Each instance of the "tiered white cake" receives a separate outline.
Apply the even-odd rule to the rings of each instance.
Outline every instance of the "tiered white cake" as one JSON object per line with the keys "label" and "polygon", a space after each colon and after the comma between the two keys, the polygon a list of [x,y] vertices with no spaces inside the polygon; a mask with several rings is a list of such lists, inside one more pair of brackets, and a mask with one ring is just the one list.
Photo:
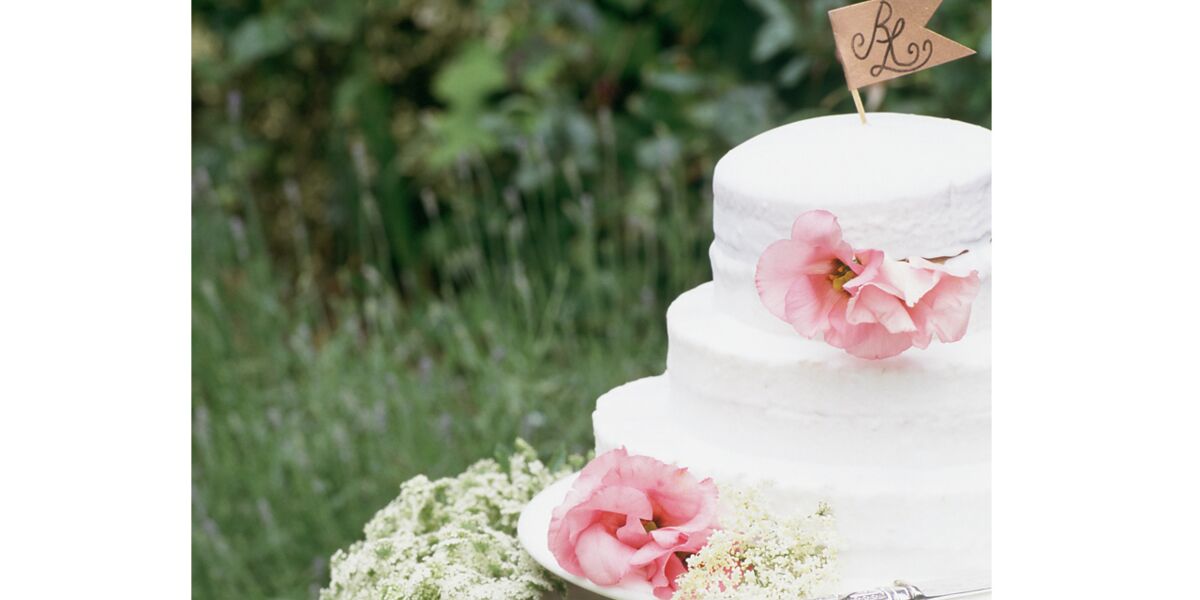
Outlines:
{"label": "tiered white cake", "polygon": [[[987,575],[990,563],[990,131],[952,120],[897,114],[871,114],[865,127],[854,114],[806,120],[768,131],[734,148],[717,165],[714,177],[714,241],[709,252],[715,279],[683,294],[667,310],[669,345],[666,373],[620,386],[599,398],[593,417],[597,453],[619,447],[682,465],[721,484],[768,482],[776,503],[808,511],[824,500],[834,509],[840,541],[839,577],[844,590],[888,584],[893,580]],[[771,242],[787,238],[796,216],[811,209],[827,209],[839,217],[845,239],[856,248],[878,248],[895,257],[953,257],[979,270],[983,283],[965,339],[876,361],[858,359],[821,341],[804,339],[762,307],[753,279],[758,257]]]}

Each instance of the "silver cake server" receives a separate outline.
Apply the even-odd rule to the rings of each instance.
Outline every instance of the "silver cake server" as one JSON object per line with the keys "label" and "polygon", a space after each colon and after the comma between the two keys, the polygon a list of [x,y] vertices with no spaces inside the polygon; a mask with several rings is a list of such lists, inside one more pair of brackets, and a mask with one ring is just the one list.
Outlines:
{"label": "silver cake server", "polygon": [[843,594],[819,597],[813,600],[947,600],[968,599],[991,591],[990,583],[985,579],[947,579],[918,583],[913,583],[900,580],[895,581],[893,586],[872,589]]}

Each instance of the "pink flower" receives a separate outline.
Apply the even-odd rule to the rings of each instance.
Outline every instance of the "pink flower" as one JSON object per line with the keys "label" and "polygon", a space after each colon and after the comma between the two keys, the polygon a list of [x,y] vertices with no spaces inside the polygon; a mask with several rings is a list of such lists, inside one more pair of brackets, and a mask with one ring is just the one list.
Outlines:
{"label": "pink flower", "polygon": [[843,290],[844,285],[864,269],[855,259],[854,251],[842,238],[842,233],[836,218],[828,211],[818,210],[801,214],[794,223],[790,239],[773,243],[762,254],[757,265],[756,285],[763,303],[772,314],[788,322],[804,337],[814,338],[832,329],[831,314],[842,313],[850,295]]}
{"label": "pink flower", "polygon": [[897,355],[914,346],[926,348],[934,335],[943,342],[958,341],[965,334],[972,302],[979,289],[978,273],[955,274],[946,266],[921,259],[891,260],[878,250],[853,250],[844,242],[836,217],[826,211],[809,211],[796,218],[791,239],[777,242],[768,247],[757,264],[756,283],[761,298],[768,311],[792,325],[799,334],[811,338],[822,337],[826,342],[860,358],[879,359]]}
{"label": "pink flower", "polygon": [[562,504],[553,511],[548,536],[549,546],[559,564],[569,572],[600,585],[613,585],[624,580],[644,580],[651,583],[658,598],[669,599],[675,590],[675,578],[687,570],[682,555],[696,552],[705,545],[716,524],[717,488],[711,479],[699,480],[685,469],[671,466],[646,456],[631,456],[621,447],[596,457],[582,470]]}
{"label": "pink flower", "polygon": [[907,261],[911,269],[923,274],[917,277],[928,276],[931,280],[928,288],[920,295],[911,294],[905,296],[909,311],[918,330],[914,337],[914,345],[920,348],[926,348],[934,335],[943,343],[960,341],[966,333],[973,301],[978,294],[981,282],[977,270],[966,273],[955,273],[953,269],[943,264],[935,263],[918,258],[912,258]]}

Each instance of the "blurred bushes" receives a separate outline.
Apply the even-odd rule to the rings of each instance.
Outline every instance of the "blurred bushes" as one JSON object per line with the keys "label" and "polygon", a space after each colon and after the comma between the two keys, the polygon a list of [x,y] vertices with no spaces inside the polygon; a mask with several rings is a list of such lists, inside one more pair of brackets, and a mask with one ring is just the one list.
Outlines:
{"label": "blurred bushes", "polygon": [[[407,291],[458,283],[480,268],[496,248],[465,243],[463,228],[482,227],[480,240],[502,244],[506,228],[523,227],[546,239],[569,240],[591,226],[602,259],[619,253],[620,235],[654,235],[665,203],[676,201],[696,206],[678,226],[698,229],[689,254],[702,259],[706,228],[704,201],[713,164],[727,148],[774,125],[816,114],[853,111],[834,55],[826,12],[844,2],[765,0],[703,2],[626,0],[594,1],[545,0],[419,1],[196,0],[193,4],[194,161],[236,212],[248,193],[262,217],[272,252],[298,269],[311,268],[324,289],[336,289],[335,273],[340,267],[372,263]],[[989,4],[953,0],[942,7],[932,23],[938,30],[979,50],[981,55],[896,81],[884,94],[867,95],[883,109],[946,116],[988,125],[990,119]],[[529,244],[527,239],[512,249],[541,274],[539,262],[586,261],[592,249]],[[555,216],[548,222],[513,224],[533,208]],[[307,233],[303,255],[297,255],[295,239],[301,229]],[[580,198],[592,199],[585,209],[566,205]]]}

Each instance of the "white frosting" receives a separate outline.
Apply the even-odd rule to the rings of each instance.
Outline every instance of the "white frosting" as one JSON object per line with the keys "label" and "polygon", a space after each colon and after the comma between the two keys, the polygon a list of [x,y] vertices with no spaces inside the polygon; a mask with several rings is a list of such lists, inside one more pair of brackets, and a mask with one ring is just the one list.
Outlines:
{"label": "white frosting", "polygon": [[682,294],[666,312],[669,343],[667,366],[674,416],[690,429],[720,440],[731,422],[740,422],[748,436],[738,444],[744,453],[759,456],[783,456],[830,465],[858,465],[893,466],[967,464],[987,461],[990,424],[990,332],[978,332],[955,344],[932,344],[928,350],[914,350],[883,360],[861,360],[823,342],[804,339],[793,332],[769,333],[749,327],[714,308],[711,282]]}
{"label": "white frosting", "polygon": [[[810,509],[825,500],[834,508],[842,541],[840,575],[847,589],[885,584],[896,578],[938,578],[987,572],[990,560],[990,132],[954,121],[907,115],[872,114],[866,128],[852,115],[800,121],[765,133],[732,150],[718,163],[714,179],[716,238],[710,250],[715,280],[680,295],[667,312],[669,347],[666,374],[621,386],[600,398],[593,419],[598,453],[617,447],[686,466],[721,483],[769,483],[779,505]],[[800,212],[823,207],[838,216],[847,240],[857,248],[879,248],[893,256],[950,256],[968,250],[957,262],[966,263],[985,277],[966,338],[955,344],[937,344],[877,362],[855,358],[822,342],[804,339],[763,309],[752,279],[758,256],[773,241],[789,237],[791,224]]]}
{"label": "white frosting", "polygon": [[[896,579],[928,580],[985,573],[990,565],[990,502],[988,462],[933,467],[915,460],[908,465],[824,464],[826,460],[850,451],[856,443],[875,435],[896,442],[896,453],[904,454],[905,440],[910,437],[898,426],[873,431],[868,427],[817,453],[764,456],[746,450],[761,433],[756,419],[747,420],[734,411],[720,423],[725,430],[718,436],[691,429],[679,419],[680,409],[671,398],[673,377],[663,376],[639,380],[614,389],[599,399],[593,417],[597,453],[624,446],[631,452],[686,466],[700,476],[711,477],[720,485],[764,485],[779,510],[813,511],[821,501],[828,502],[834,512],[839,543],[838,574],[842,589],[851,590],[887,584]],[[793,437],[807,436],[810,430],[798,423]],[[987,447],[986,434],[977,441]]]}

